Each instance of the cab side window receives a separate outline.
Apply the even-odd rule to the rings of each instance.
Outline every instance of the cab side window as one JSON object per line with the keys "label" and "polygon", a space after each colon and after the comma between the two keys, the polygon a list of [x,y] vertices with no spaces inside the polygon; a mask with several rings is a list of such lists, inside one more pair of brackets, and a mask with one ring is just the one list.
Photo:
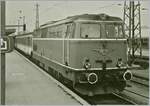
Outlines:
{"label": "cab side window", "polygon": [[67,27],[66,35],[65,38],[73,38],[73,24],[68,24]]}

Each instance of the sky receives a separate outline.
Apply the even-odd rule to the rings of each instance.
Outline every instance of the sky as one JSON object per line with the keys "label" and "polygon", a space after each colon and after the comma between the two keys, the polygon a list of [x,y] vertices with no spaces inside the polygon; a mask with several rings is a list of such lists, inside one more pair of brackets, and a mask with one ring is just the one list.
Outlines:
{"label": "sky", "polygon": [[[39,5],[39,19],[40,25],[45,23],[49,21],[52,21],[66,18],[66,17],[75,15],[84,14],[96,14],[105,13],[109,15],[116,16],[123,18],[123,9],[124,1],[89,1],[77,0],[79,1],[71,0],[66,0],[60,1],[56,0],[58,1],[7,1],[6,4],[6,24],[8,25],[17,24],[17,20],[18,20],[20,16],[25,16],[25,21],[27,25],[27,30],[32,31],[35,27],[35,16],[36,18],[35,4],[38,3]],[[150,3],[149,1],[141,1],[141,8],[146,8],[146,10],[141,10],[141,22],[142,26],[148,26],[149,28],[149,20],[148,22],[149,17]],[[21,10],[23,12],[18,12]],[[22,23],[22,19],[20,22]],[[120,4],[122,5],[117,5]]]}

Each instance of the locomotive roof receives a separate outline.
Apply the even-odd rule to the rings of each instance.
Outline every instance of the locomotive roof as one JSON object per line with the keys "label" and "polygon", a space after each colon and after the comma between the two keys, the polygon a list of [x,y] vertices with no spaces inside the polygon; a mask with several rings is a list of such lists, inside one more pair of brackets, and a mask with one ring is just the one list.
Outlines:
{"label": "locomotive roof", "polygon": [[88,20],[103,21],[122,21],[122,19],[118,17],[111,16],[104,14],[84,14],[80,15],[70,16],[64,19],[55,21],[51,21],[47,23],[40,26],[41,28],[46,27],[53,25],[56,25],[66,23],[72,22],[80,19],[84,20]]}
{"label": "locomotive roof", "polygon": [[16,37],[25,36],[29,36],[33,34],[33,32],[26,32],[28,33],[24,33],[16,35],[14,36]]}

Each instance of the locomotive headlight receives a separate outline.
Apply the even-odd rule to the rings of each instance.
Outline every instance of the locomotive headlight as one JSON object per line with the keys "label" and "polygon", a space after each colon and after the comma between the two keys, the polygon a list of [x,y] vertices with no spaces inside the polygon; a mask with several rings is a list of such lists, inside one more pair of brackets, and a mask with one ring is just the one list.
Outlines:
{"label": "locomotive headlight", "polygon": [[116,66],[120,68],[121,67],[124,65],[122,61],[122,58],[118,58]]}
{"label": "locomotive headlight", "polygon": [[98,81],[98,77],[97,74],[93,73],[90,73],[87,78],[87,79],[90,84],[94,84]]}
{"label": "locomotive headlight", "polygon": [[87,58],[85,58],[83,64],[83,66],[86,70],[91,68],[90,60]]}
{"label": "locomotive headlight", "polygon": [[123,74],[123,78],[126,82],[127,81],[131,80],[133,76],[131,72],[132,71],[127,70],[129,71],[127,71]]}
{"label": "locomotive headlight", "polygon": [[83,83],[96,84],[94,83],[98,82],[98,78],[97,74],[92,72],[93,73],[81,73],[79,76],[79,83]]}

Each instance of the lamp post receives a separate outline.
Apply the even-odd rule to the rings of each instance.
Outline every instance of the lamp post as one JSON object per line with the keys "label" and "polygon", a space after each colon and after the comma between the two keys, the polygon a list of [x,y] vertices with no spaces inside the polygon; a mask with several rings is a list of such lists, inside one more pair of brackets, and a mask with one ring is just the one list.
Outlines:
{"label": "lamp post", "polygon": [[23,16],[23,30],[24,34],[26,30],[25,18],[25,16]]}
{"label": "lamp post", "polygon": [[[1,53],[1,61],[0,59],[1,63],[1,67],[0,68],[1,68],[0,77],[0,105],[5,105],[5,77],[6,73],[5,72],[6,67],[5,64],[6,66],[5,61],[6,63],[5,59],[6,61],[5,54],[6,53]],[[5,11],[5,1],[0,1],[0,12],[1,16],[0,21],[0,27],[1,25],[0,30],[0,34],[1,32],[0,37],[4,37],[5,35],[5,14],[6,16]]]}
{"label": "lamp post", "polygon": [[19,10],[19,16],[17,22],[18,20],[18,34],[20,34],[20,20],[22,19],[21,14],[22,14],[22,10]]}
{"label": "lamp post", "polygon": [[20,31],[20,26],[19,28],[20,24],[20,20],[18,18],[17,22],[18,20],[18,35]]}

